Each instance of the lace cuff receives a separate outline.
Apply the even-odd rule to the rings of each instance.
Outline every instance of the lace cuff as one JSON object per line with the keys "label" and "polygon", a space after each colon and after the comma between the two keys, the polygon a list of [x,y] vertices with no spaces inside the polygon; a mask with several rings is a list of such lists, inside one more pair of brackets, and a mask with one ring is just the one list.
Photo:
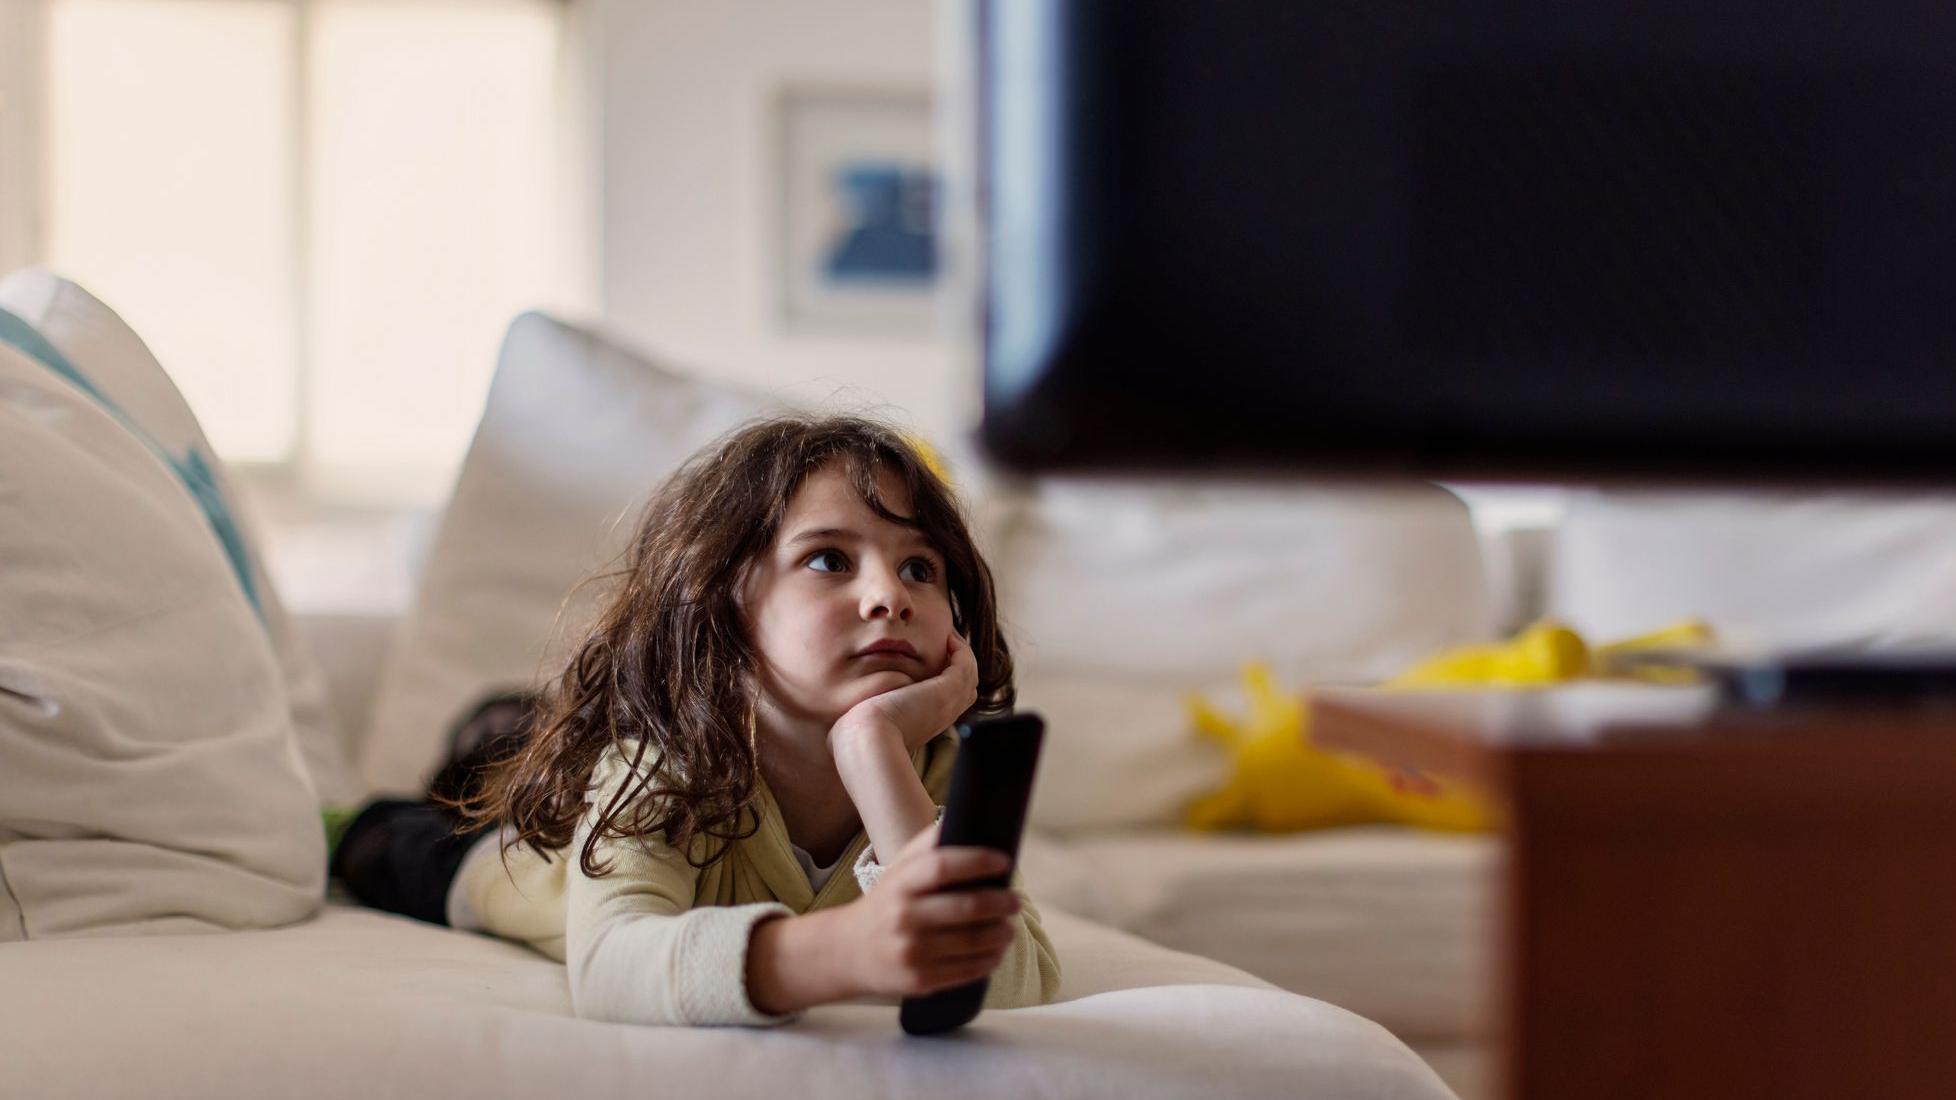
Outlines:
{"label": "lace cuff", "polygon": [[[885,868],[876,858],[873,846],[866,846],[853,864],[851,869],[862,893],[867,894],[880,878]],[[939,805],[934,821],[940,824],[943,818],[944,808]]]}

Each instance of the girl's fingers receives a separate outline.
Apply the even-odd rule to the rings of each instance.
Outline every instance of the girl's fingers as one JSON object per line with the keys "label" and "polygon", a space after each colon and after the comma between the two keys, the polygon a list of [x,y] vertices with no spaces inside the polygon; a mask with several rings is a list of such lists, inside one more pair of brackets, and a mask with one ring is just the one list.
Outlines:
{"label": "girl's fingers", "polygon": [[946,960],[933,965],[924,972],[923,979],[927,992],[935,992],[968,984],[988,976],[994,972],[1003,960],[1003,951],[996,951],[954,960]]}
{"label": "girl's fingers", "polygon": [[913,901],[910,910],[911,918],[918,927],[943,927],[964,926],[1001,921],[1017,914],[1021,907],[1018,897],[1008,889],[957,891],[935,894]]}
{"label": "girl's fingers", "polygon": [[947,651],[946,672],[957,670],[975,676],[976,670],[975,656],[968,643],[954,631],[949,638]]}
{"label": "girl's fingers", "polygon": [[957,883],[1003,875],[1010,870],[1011,861],[1005,854],[994,849],[968,846],[936,847],[929,851],[917,853],[892,872],[906,892],[917,895],[928,894]]}
{"label": "girl's fingers", "polygon": [[935,679],[943,686],[940,711],[933,723],[941,728],[954,721],[976,701],[978,682],[977,664],[969,646],[954,632],[950,635],[949,650],[950,658]]}
{"label": "girl's fingers", "polygon": [[940,961],[1000,951],[1009,946],[1016,935],[1016,929],[1006,921],[996,920],[981,924],[957,926],[938,930],[929,935],[929,950],[932,956]]}

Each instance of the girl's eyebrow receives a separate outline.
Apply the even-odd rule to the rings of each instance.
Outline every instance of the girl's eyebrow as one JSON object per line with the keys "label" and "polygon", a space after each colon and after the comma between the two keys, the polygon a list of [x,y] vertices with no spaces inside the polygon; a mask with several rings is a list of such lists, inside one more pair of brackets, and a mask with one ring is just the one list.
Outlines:
{"label": "girl's eyebrow", "polygon": [[[804,530],[792,536],[785,542],[783,546],[791,547],[806,543],[829,540],[860,540],[864,537],[853,529],[847,528],[826,527],[822,528]],[[922,532],[912,529],[904,540],[936,552],[936,546]]]}

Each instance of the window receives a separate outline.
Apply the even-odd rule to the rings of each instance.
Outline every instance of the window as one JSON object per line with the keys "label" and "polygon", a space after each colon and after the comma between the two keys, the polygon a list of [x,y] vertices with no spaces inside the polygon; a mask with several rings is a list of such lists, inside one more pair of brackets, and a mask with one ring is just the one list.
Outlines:
{"label": "window", "polygon": [[566,6],[555,0],[48,0],[41,240],[45,261],[103,297],[151,344],[226,459],[299,472],[309,483],[373,498],[431,501],[453,476],[478,416],[503,329],[523,308],[583,306],[578,174],[564,169],[573,123],[563,62]]}

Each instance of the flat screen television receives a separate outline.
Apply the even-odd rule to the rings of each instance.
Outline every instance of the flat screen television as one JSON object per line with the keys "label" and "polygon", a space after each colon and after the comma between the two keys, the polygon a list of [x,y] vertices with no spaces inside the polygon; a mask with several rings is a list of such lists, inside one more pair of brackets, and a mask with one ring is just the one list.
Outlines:
{"label": "flat screen television", "polygon": [[1271,470],[1455,478],[1956,482],[1956,5],[1941,3],[1796,4],[1735,0],[1562,3],[1540,0],[983,0],[976,6],[985,299],[983,443],[1006,464],[1028,470]]}

